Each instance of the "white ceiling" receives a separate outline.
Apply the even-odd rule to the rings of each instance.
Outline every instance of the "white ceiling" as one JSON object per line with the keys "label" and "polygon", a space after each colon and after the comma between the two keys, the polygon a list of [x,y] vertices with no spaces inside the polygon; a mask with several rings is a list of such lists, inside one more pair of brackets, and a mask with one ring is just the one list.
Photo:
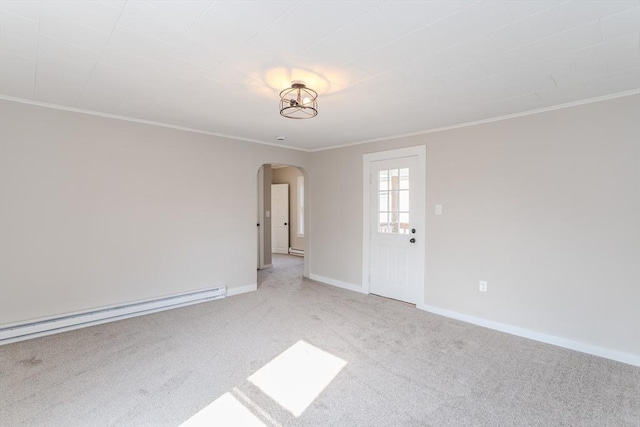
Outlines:
{"label": "white ceiling", "polygon": [[[275,1],[10,1],[0,0],[0,92],[3,96],[164,123],[233,137],[312,150],[451,126],[639,89],[640,85],[640,0],[624,1]],[[318,93],[319,116],[309,120],[289,120],[278,115],[278,93],[293,80],[303,80]]]}

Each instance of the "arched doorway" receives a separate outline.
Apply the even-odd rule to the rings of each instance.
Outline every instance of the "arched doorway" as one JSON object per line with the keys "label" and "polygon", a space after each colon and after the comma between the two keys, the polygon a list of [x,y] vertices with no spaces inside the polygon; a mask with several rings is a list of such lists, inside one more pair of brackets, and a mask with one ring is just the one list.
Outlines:
{"label": "arched doorway", "polygon": [[[258,199],[257,204],[257,270],[266,269],[272,267],[272,253],[274,249],[274,243],[278,243],[278,252],[293,256],[300,256],[304,258],[304,276],[308,278],[309,264],[309,224],[308,203],[304,202],[308,199],[309,182],[306,171],[299,166],[284,164],[269,163],[261,165],[257,174]],[[280,218],[274,218],[274,206],[272,206],[272,185],[286,187],[277,189],[279,192],[284,191],[288,202],[287,212],[288,216],[285,221]],[[283,228],[286,228],[286,243],[283,245]],[[274,232],[281,233],[275,237]],[[283,224],[275,223],[276,219]]]}

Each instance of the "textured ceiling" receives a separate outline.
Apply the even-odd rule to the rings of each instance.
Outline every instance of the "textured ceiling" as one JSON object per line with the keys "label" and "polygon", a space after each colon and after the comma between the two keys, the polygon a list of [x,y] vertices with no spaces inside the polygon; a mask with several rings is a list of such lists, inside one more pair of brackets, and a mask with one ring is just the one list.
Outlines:
{"label": "textured ceiling", "polygon": [[[445,127],[635,90],[640,87],[640,1],[130,1],[1,1],[0,17],[0,92],[3,96],[164,123],[239,138],[306,149],[318,149]],[[319,114],[315,119],[298,121],[282,118],[278,112],[278,92],[300,79],[319,92]]]}

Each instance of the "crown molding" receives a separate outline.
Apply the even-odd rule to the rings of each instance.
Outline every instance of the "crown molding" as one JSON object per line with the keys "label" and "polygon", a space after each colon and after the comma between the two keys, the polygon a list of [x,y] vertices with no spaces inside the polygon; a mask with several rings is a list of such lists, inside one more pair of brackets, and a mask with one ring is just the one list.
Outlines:
{"label": "crown molding", "polygon": [[322,148],[312,149],[306,150],[310,152],[317,152],[348,147],[370,143],[391,140],[408,137],[423,135],[473,126],[501,121],[531,115],[562,109],[628,96],[640,93],[640,89],[636,89],[629,91],[621,92],[614,94],[592,98],[533,110],[485,119],[454,125],[430,129],[409,133],[393,135],[356,142]]}
{"label": "crown molding", "polygon": [[236,140],[287,149],[299,151],[309,152],[312,150],[291,146],[271,143],[259,140],[218,133],[161,122],[136,118],[100,112],[73,107],[71,107],[14,97],[3,95],[0,94],[0,99],[25,104],[66,111],[126,121],[167,128],[218,137]]}
{"label": "crown molding", "polygon": [[207,135],[287,149],[305,152],[318,152],[348,147],[370,143],[423,135],[490,123],[572,107],[633,95],[640,93],[640,88],[628,91],[572,102],[533,110],[454,125],[429,129],[416,132],[386,136],[378,138],[320,148],[308,149],[288,145],[276,144],[264,141],[213,132],[166,123],[100,112],[24,99],[0,94],[0,99],[26,104],[67,111],[96,116],[132,122]]}

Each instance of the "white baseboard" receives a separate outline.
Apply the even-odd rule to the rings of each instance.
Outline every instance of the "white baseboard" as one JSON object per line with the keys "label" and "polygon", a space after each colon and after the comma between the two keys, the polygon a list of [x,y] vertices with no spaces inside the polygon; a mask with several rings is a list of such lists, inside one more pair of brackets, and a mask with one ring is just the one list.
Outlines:
{"label": "white baseboard", "polygon": [[257,284],[251,284],[253,285],[249,285],[240,287],[229,288],[228,287],[226,296],[233,296],[245,293],[252,292],[257,290]]}
{"label": "white baseboard", "polygon": [[435,307],[423,304],[418,304],[416,308],[435,314],[451,318],[487,328],[530,339],[541,342],[601,357],[628,364],[636,366],[640,366],[640,355],[631,354],[605,348],[542,333],[510,325],[500,323],[464,314]]}
{"label": "white baseboard", "polygon": [[310,274],[309,278],[313,280],[341,288],[360,293],[366,293],[361,286],[329,278],[314,274]]}
{"label": "white baseboard", "polygon": [[115,306],[109,306],[95,310],[71,313],[59,316],[36,319],[24,322],[2,325],[0,329],[0,345],[82,328],[177,308],[223,298],[226,294],[226,287],[222,286],[217,288],[193,292],[183,293],[165,297],[134,302]]}

